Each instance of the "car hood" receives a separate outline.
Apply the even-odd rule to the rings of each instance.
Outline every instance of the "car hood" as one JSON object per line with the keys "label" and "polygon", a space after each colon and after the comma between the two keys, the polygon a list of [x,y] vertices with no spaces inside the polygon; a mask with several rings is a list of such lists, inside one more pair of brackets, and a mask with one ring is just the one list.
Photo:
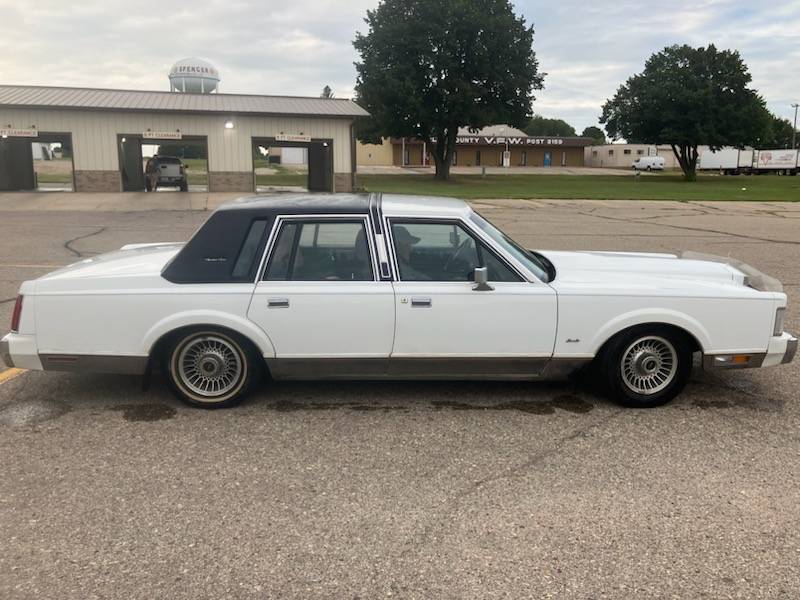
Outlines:
{"label": "car hood", "polygon": [[115,251],[84,259],[47,274],[37,280],[39,282],[51,282],[84,279],[107,278],[127,278],[147,276],[159,276],[166,263],[171,260],[184,244],[180,243],[156,243],[152,244],[133,244],[125,246]]}
{"label": "car hood", "polygon": [[590,251],[566,252],[562,251],[538,251],[553,263],[557,273],[554,283],[575,284],[599,284],[612,287],[622,285],[632,288],[644,287],[671,288],[691,286],[716,287],[721,285],[741,287],[746,286],[767,291],[780,291],[780,283],[741,262],[711,255],[651,253]]}

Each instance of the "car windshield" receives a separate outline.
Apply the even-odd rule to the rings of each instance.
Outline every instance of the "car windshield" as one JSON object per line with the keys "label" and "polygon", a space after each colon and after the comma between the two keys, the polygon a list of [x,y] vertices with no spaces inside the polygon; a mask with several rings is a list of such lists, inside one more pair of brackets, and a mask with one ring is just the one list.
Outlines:
{"label": "car windshield", "polygon": [[471,219],[478,227],[495,241],[507,252],[524,265],[542,281],[546,282],[550,280],[547,267],[543,264],[541,260],[520,245],[497,228],[478,213],[472,211]]}

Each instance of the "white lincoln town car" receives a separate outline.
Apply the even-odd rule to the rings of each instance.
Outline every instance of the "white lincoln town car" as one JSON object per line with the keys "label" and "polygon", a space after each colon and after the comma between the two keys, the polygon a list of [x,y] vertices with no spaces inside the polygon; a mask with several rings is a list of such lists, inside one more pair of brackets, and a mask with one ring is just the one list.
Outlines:
{"label": "white lincoln town car", "polygon": [[701,353],[707,370],[773,366],[792,361],[798,339],[782,330],[787,298],[779,282],[742,263],[712,256],[605,252],[534,251],[525,249],[460,200],[405,196],[309,194],[239,199],[218,208],[187,243],[134,244],[66,267],[22,285],[13,313],[11,332],[0,342],[0,353],[6,365],[29,369],[146,374],[153,367],[162,367],[176,395],[190,405],[209,408],[235,405],[265,374],[274,379],[415,378],[543,380],[564,377],[584,366],[620,404],[651,408],[673,399],[688,382],[695,353]]}

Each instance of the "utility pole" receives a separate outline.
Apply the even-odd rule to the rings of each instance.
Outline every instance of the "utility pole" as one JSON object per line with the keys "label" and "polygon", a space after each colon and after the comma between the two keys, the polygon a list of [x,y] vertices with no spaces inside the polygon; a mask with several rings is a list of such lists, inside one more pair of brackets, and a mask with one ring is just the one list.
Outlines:
{"label": "utility pole", "polygon": [[791,106],[795,109],[794,112],[793,137],[792,135],[792,149],[795,149],[796,147],[797,122],[798,108],[800,104],[794,102]]}

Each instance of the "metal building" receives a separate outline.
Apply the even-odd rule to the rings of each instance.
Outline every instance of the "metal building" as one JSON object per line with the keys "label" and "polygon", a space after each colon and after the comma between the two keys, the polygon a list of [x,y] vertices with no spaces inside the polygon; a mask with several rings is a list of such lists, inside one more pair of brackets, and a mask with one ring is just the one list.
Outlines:
{"label": "metal building", "polygon": [[253,191],[256,187],[256,160],[265,147],[296,147],[308,149],[308,189],[320,191],[353,191],[355,175],[355,145],[352,126],[354,118],[368,114],[351,100],[340,99],[224,94],[204,94],[55,87],[0,85],[0,190],[36,189],[31,142],[57,143],[72,160],[72,190],[88,192],[143,191],[142,145],[190,142],[203,147],[207,161],[207,191]]}

